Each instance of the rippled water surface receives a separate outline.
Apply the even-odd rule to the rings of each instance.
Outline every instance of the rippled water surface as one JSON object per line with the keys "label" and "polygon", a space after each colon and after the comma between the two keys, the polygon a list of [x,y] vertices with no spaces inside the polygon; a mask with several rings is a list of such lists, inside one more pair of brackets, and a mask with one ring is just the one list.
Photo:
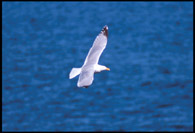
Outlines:
{"label": "rippled water surface", "polygon": [[[2,19],[3,64],[2,67],[3,74],[2,105],[2,123],[3,131],[193,131],[193,2],[187,2],[97,2],[3,2]],[[93,84],[88,88],[76,88],[78,77],[71,80],[67,78],[72,67],[81,67],[86,56],[94,40],[104,25],[108,25],[109,31],[108,44],[100,59],[100,64],[105,65],[111,69],[111,71],[104,71],[96,75]]]}

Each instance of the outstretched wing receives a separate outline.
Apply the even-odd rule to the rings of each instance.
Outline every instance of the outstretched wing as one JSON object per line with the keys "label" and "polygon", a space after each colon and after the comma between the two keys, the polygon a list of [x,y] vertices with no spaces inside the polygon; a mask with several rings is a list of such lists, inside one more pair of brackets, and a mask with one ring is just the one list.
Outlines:
{"label": "outstretched wing", "polygon": [[93,44],[93,45],[90,50],[85,60],[84,65],[93,65],[98,64],[98,63],[100,56],[105,48],[107,43],[108,33],[108,26],[106,26],[108,25],[104,26],[100,33],[96,38]]}
{"label": "outstretched wing", "polygon": [[83,70],[81,71],[77,85],[79,87],[87,87],[91,85],[93,81],[94,77],[94,70],[93,66],[85,66],[81,69]]}
{"label": "outstretched wing", "polygon": [[109,27],[105,26],[104,27],[101,31],[100,33],[96,38],[86,58],[83,66],[82,67],[81,71],[77,85],[79,87],[87,87],[91,85],[94,79],[94,74],[95,70],[94,69],[94,65],[96,65],[98,63],[100,56],[105,48],[107,43],[108,32],[108,28]]}

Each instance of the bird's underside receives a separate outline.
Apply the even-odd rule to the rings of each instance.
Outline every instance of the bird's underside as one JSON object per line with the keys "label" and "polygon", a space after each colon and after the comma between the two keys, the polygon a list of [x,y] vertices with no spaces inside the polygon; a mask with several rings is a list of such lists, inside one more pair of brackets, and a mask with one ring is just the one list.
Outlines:
{"label": "bird's underside", "polygon": [[[80,87],[88,88],[92,83],[94,79],[94,73],[98,72],[96,71],[97,67],[95,66],[98,66],[100,71],[105,70],[107,70],[105,66],[99,65],[98,64],[99,59],[102,53],[105,48],[107,43],[108,31],[108,27],[106,26],[104,26],[100,33],[96,38],[94,42],[92,47],[90,49],[83,65],[81,69],[80,70],[80,74],[79,79],[77,83],[77,86]],[[76,75],[72,75],[76,73],[77,75],[76,71],[74,72],[71,71],[69,78],[72,78]]]}

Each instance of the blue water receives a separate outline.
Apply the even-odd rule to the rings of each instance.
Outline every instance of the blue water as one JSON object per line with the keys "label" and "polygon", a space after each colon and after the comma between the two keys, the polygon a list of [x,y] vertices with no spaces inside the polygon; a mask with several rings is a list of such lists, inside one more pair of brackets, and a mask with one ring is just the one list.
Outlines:
{"label": "blue water", "polygon": [[[3,44],[2,49],[3,54],[2,63],[3,78],[2,99],[2,130],[5,131],[193,131],[193,2],[78,2],[3,2],[2,17],[2,40]],[[99,64],[109,67],[112,71],[104,71],[95,75],[93,84],[88,88],[77,88],[77,77],[69,81],[68,75],[72,67],[81,67],[90,48],[95,38],[99,33],[104,25],[108,25],[109,31],[108,44],[101,57]]]}

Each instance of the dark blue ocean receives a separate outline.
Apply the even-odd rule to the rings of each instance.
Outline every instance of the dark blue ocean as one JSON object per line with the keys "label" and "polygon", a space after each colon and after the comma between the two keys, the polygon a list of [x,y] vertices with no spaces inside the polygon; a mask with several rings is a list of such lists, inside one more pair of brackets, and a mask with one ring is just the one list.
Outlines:
{"label": "dark blue ocean", "polygon": [[[193,131],[193,2],[3,2],[2,7],[2,84],[2,130],[5,131]],[[71,80],[68,78],[70,70],[74,67],[81,67],[94,40],[105,24],[109,26],[109,33],[107,46],[100,58],[99,64],[109,67],[112,71],[104,71],[95,75],[93,84],[88,88],[77,88],[78,77]]]}

